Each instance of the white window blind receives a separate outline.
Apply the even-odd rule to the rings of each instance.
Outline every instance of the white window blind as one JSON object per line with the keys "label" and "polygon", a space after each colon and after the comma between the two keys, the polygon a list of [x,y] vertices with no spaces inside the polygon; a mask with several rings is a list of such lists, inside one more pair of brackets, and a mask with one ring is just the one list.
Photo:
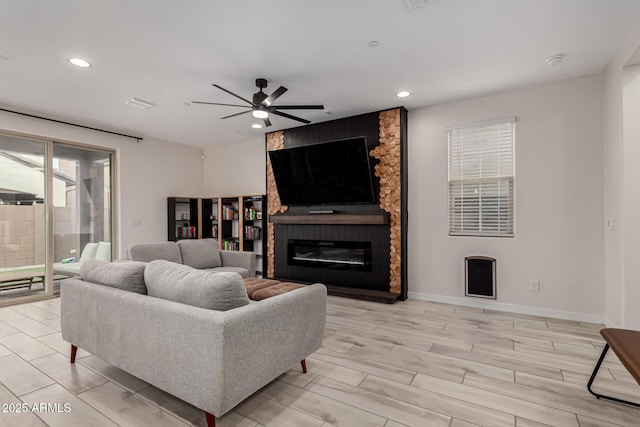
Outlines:
{"label": "white window blind", "polygon": [[475,125],[449,129],[448,134],[449,158],[449,193],[450,235],[495,236],[513,237],[514,233],[514,148],[515,117]]}

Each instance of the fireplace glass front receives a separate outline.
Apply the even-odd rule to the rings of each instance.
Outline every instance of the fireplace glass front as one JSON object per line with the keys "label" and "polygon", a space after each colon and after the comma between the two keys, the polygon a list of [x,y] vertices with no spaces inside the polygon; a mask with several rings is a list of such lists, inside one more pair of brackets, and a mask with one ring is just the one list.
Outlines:
{"label": "fireplace glass front", "polygon": [[318,268],[360,271],[371,272],[371,242],[339,241],[301,240],[288,240],[288,264],[298,266],[302,266]]}

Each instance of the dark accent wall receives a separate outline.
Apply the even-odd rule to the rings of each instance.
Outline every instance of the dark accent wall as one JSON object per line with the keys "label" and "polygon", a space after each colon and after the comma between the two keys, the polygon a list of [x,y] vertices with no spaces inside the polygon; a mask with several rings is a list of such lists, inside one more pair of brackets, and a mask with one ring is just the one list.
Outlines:
{"label": "dark accent wall", "polygon": [[[330,285],[377,291],[390,292],[391,246],[390,225],[353,225],[333,224],[329,225],[291,224],[277,223],[274,229],[274,277],[281,279],[296,280],[306,282],[320,282]],[[287,244],[289,239],[351,241],[372,241],[372,263],[373,271],[369,272],[336,270],[293,266],[287,264]],[[380,145],[380,136],[382,121],[380,112],[373,112],[356,116],[303,126],[282,131],[284,138],[284,148],[288,148],[361,136],[366,137],[368,152]],[[400,138],[401,196],[399,200],[402,226],[400,234],[401,286],[399,298],[403,301],[407,296],[406,252],[407,228],[407,170],[406,147],[407,111],[400,106]],[[310,210],[332,209],[341,214],[388,214],[380,206],[380,180],[375,174],[375,167],[380,161],[370,155],[371,175],[377,203],[368,204],[317,206],[289,206],[284,213],[278,213],[276,216],[307,215]]]}

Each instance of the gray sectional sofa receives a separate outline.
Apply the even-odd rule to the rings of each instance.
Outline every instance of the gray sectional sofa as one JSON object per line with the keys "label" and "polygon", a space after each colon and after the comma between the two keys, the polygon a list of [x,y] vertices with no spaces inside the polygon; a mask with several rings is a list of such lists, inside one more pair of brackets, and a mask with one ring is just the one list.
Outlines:
{"label": "gray sectional sofa", "polygon": [[296,364],[301,362],[305,372],[304,359],[320,347],[325,326],[326,290],[324,285],[314,284],[261,301],[249,301],[242,278],[237,273],[202,271],[167,261],[139,262],[129,261],[108,263],[94,261],[82,264],[81,278],[66,279],[61,286],[61,329],[63,339],[71,343],[71,363],[75,362],[75,353],[78,347],[98,356],[107,362],[205,411],[209,427],[215,426],[215,417],[222,415]]}
{"label": "gray sectional sofa", "polygon": [[219,251],[217,240],[211,239],[201,239],[199,240],[181,240],[177,242],[166,242],[132,245],[128,251],[128,259],[136,261],[149,262],[155,260],[164,260],[186,265],[194,268],[222,272],[235,272],[244,277],[250,277],[255,275],[256,267],[256,256],[254,252],[225,251]]}

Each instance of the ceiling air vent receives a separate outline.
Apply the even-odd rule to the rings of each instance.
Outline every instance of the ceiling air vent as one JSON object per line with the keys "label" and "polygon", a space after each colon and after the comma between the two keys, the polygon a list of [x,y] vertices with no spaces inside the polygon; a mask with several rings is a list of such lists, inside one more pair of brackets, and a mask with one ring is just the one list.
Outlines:
{"label": "ceiling air vent", "polygon": [[433,2],[437,0],[404,0],[409,10],[414,10],[421,7]]}
{"label": "ceiling air vent", "polygon": [[122,100],[123,104],[133,106],[142,109],[147,109],[157,105],[152,103],[131,97],[131,98],[127,99],[123,101]]}

